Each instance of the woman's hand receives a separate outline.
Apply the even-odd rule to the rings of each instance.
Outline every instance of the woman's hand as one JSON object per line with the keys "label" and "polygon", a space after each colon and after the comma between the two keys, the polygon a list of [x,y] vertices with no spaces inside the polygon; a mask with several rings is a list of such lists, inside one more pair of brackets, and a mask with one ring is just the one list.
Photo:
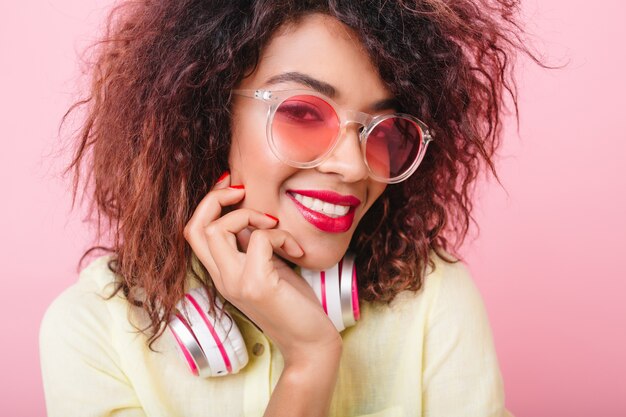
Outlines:
{"label": "woman's hand", "polygon": [[222,216],[223,208],[241,202],[246,194],[244,188],[230,188],[230,175],[217,183],[199,204],[184,230],[184,235],[196,255],[207,269],[218,292],[260,327],[278,347],[285,360],[285,366],[306,369],[325,358],[338,361],[341,350],[341,337],[324,311],[310,286],[276,255],[296,259],[304,255],[303,251],[290,233],[275,228],[278,222],[275,218],[250,208],[235,209]]}

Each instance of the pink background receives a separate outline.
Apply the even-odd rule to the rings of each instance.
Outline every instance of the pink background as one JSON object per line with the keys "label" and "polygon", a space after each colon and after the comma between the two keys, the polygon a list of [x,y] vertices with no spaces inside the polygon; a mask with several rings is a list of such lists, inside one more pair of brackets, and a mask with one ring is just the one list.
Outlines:
{"label": "pink background", "polygon": [[[620,124],[625,122],[626,82],[622,73],[626,65],[624,16],[626,9],[622,1],[532,0],[523,2],[529,30],[536,36],[536,45],[554,65],[569,60],[567,69],[548,71],[524,61],[520,66],[521,123],[519,133],[509,118],[506,143],[499,166],[506,192],[491,180],[482,187],[476,217],[482,229],[477,239],[468,239],[465,249],[470,267],[488,308],[506,387],[507,405],[517,416],[626,416],[626,274],[620,265],[626,246],[626,131]],[[37,342],[39,323],[47,305],[64,288],[76,280],[76,263],[89,241],[90,231],[78,212],[70,213],[69,185],[59,180],[59,167],[66,160],[55,156],[58,124],[64,111],[76,96],[77,55],[92,39],[110,1],[54,0],[43,2],[0,2],[0,132],[2,139],[0,178],[4,199],[0,211],[1,297],[2,343],[0,390],[0,414],[7,416],[45,415]]]}

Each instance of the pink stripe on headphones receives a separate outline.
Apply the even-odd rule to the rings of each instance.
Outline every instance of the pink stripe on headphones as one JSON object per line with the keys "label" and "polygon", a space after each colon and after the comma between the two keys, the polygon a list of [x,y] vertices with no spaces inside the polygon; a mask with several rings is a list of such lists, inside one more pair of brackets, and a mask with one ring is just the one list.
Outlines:
{"label": "pink stripe on headphones", "polygon": [[355,320],[358,321],[360,318],[360,309],[358,299],[357,275],[356,270],[356,266],[354,263],[352,271],[352,300],[353,312]]}
{"label": "pink stripe on headphones", "polygon": [[320,271],[320,276],[321,282],[320,280],[321,290],[321,295],[322,299],[321,302],[325,313],[328,314],[327,303],[326,298],[325,277],[325,271]]}
{"label": "pink stripe on headphones", "polygon": [[201,316],[208,328],[215,341],[218,348],[224,361],[226,367],[229,373],[233,372],[230,360],[221,341],[214,328],[209,321],[201,307],[197,303],[193,296],[188,293],[184,295],[192,304],[196,309]]}
{"label": "pink stripe on headphones", "polygon": [[[199,372],[196,364],[192,356],[184,344],[179,338],[175,331],[170,327],[168,326],[171,332],[179,346],[184,356],[187,361],[188,365],[192,372],[194,376],[199,376]],[[191,335],[194,335],[187,325],[185,320],[178,314],[175,316],[180,320],[183,325],[189,329]]]}

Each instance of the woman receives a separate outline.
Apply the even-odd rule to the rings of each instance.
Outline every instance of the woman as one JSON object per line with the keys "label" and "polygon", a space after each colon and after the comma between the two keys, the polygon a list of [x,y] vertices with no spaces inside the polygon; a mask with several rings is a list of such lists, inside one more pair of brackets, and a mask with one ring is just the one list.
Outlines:
{"label": "woman", "polygon": [[[498,146],[503,89],[514,92],[507,63],[516,42],[512,2],[448,1],[443,0],[362,2],[282,1],[220,2],[180,1],[130,2],[113,11],[105,38],[98,46],[89,97],[78,105],[87,105],[87,115],[73,162],[76,190],[84,188],[112,238],[107,255],[93,261],[45,313],[40,337],[43,378],[49,416],[431,416],[505,416],[501,377],[485,310],[466,268],[449,253],[450,237],[462,242],[471,212],[470,188],[482,166],[493,167],[491,158]],[[209,305],[197,310],[209,322],[230,312],[229,334],[242,336],[243,358],[238,368],[218,342],[226,376],[198,378],[189,370],[201,374],[202,336],[190,336],[189,343],[199,343],[195,354],[179,332],[192,326],[180,300],[191,300],[190,294],[204,294]],[[346,329],[331,318],[318,283],[301,279],[308,272],[344,268],[353,253],[359,304],[352,304],[353,326]]]}

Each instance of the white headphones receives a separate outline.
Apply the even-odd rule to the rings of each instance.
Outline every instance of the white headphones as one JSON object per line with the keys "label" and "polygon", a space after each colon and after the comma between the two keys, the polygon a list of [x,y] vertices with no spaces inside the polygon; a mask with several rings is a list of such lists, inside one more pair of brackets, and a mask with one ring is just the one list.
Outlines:
{"label": "white headphones", "polygon": [[[244,340],[235,322],[224,308],[220,299],[216,296],[215,303],[217,316],[209,314],[209,300],[204,288],[195,288],[186,294],[178,303],[168,326],[186,363],[193,374],[200,377],[222,376],[239,372],[248,362],[248,355]],[[360,316],[357,285],[356,270],[353,256],[347,253],[338,264],[327,270],[317,271],[302,269],[301,274],[313,289],[324,310],[339,332],[354,325]]]}

